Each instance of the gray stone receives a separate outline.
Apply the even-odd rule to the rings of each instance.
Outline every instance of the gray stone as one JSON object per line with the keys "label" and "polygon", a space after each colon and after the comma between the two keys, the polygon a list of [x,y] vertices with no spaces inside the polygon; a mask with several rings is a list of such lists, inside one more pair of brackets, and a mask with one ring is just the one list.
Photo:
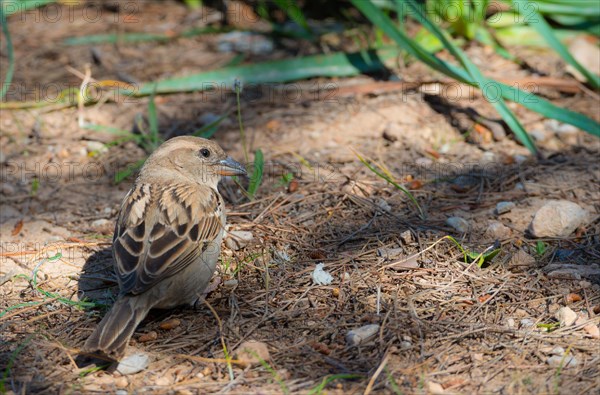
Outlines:
{"label": "gray stone", "polygon": [[236,251],[246,246],[253,240],[253,236],[252,232],[248,231],[229,231],[225,243],[227,247],[234,251]]}
{"label": "gray stone", "polygon": [[577,319],[577,315],[573,310],[568,307],[561,307],[555,314],[555,318],[558,319],[562,327],[567,327],[573,325]]}
{"label": "gray stone", "polygon": [[116,369],[120,374],[125,375],[129,375],[137,373],[145,369],[149,366],[149,359],[148,355],[141,353],[135,353],[137,354],[130,355],[122,359],[119,363]]}
{"label": "gray stone", "polygon": [[485,231],[485,236],[490,239],[497,240],[501,240],[509,238],[512,236],[512,232],[510,228],[506,227],[505,225],[500,222],[496,221],[492,221],[488,226]]}
{"label": "gray stone", "polygon": [[466,233],[468,232],[470,227],[468,222],[464,219],[460,217],[450,217],[446,220],[446,224],[450,226],[460,233]]}
{"label": "gray stone", "polygon": [[529,227],[530,233],[535,237],[567,237],[580,226],[588,220],[589,216],[588,212],[577,204],[566,200],[549,201],[537,211]]}
{"label": "gray stone", "polygon": [[99,154],[103,154],[107,152],[108,152],[108,148],[104,143],[97,141],[88,141],[86,145],[86,148],[89,153],[93,152],[97,152]]}
{"label": "gray stone", "polygon": [[352,330],[347,333],[346,337],[346,341],[349,346],[354,346],[362,344],[368,341],[374,337],[379,331],[380,327],[378,324],[369,324]]}
{"label": "gray stone", "polygon": [[509,212],[516,207],[515,203],[508,201],[503,201],[496,204],[496,214],[501,215]]}
{"label": "gray stone", "polygon": [[550,357],[546,360],[547,364],[553,367],[557,368],[561,366],[565,368],[575,367],[579,364],[576,358],[570,355],[564,356],[555,355]]}

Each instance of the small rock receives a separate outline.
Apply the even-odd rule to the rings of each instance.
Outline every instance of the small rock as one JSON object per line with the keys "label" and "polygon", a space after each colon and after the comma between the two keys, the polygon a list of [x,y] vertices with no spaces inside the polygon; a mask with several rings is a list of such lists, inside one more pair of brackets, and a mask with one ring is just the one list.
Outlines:
{"label": "small rock", "polygon": [[15,187],[7,183],[2,183],[0,186],[0,193],[6,196],[13,196],[16,192],[16,191]]}
{"label": "small rock", "polygon": [[508,263],[510,267],[525,266],[531,266],[536,264],[536,259],[524,251],[522,250],[518,250],[515,254],[514,253]]}
{"label": "small rock", "polygon": [[178,318],[174,318],[163,322],[159,325],[160,328],[164,330],[171,330],[176,328],[181,325],[181,320],[177,319]]}
{"label": "small rock", "polygon": [[452,180],[452,185],[453,189],[463,192],[468,190],[477,186],[481,183],[481,180],[476,177],[472,176],[465,175],[461,175]]}
{"label": "small rock", "polygon": [[346,341],[349,346],[356,346],[365,343],[375,336],[378,332],[380,327],[378,324],[369,324],[353,330],[349,331],[346,336]]}
{"label": "small rock", "polygon": [[410,255],[412,256],[405,257],[404,259],[399,259],[395,262],[389,265],[392,270],[399,271],[415,269],[420,267],[418,259],[418,256],[414,255]]}
{"label": "small rock", "polygon": [[515,203],[508,201],[503,201],[496,204],[496,214],[501,215],[509,212],[516,207]]}
{"label": "small rock", "polygon": [[383,131],[382,136],[384,139],[392,143],[397,141],[399,136],[401,133],[400,127],[393,123],[389,123]]}
{"label": "small rock", "polygon": [[126,388],[128,385],[128,381],[126,377],[120,376],[122,377],[117,377],[114,379],[114,383],[117,388]]}
{"label": "small rock", "polygon": [[600,339],[600,330],[598,326],[592,323],[589,323],[583,327],[584,331],[591,337],[595,339]]}
{"label": "small rock", "polygon": [[555,303],[551,303],[548,307],[548,311],[550,314],[554,314],[562,307],[559,304]]}
{"label": "small rock", "polygon": [[470,356],[472,361],[475,362],[482,362],[484,359],[484,354],[482,353],[471,353]]}
{"label": "small rock", "polygon": [[520,320],[520,326],[523,328],[528,328],[533,326],[534,324],[534,323],[531,319],[527,318]]}
{"label": "small rock", "polygon": [[404,249],[402,248],[388,248],[382,247],[377,249],[377,255],[387,261],[388,260],[393,260],[397,258],[398,258],[404,254]]}
{"label": "small rock", "polygon": [[582,289],[586,289],[591,287],[592,285],[592,283],[588,281],[584,280],[579,283],[579,284]]}
{"label": "small rock", "polygon": [[488,226],[485,231],[485,237],[495,240],[502,240],[510,238],[512,235],[512,230],[500,222],[496,221],[492,221]]}
{"label": "small rock", "polygon": [[561,135],[566,135],[577,134],[579,130],[578,128],[572,125],[568,124],[562,124],[554,131],[558,134]]}
{"label": "small rock", "polygon": [[171,380],[166,376],[159,376],[155,381],[155,385],[160,386],[167,386],[171,384]]}
{"label": "small rock", "polygon": [[469,223],[464,219],[460,217],[450,217],[446,220],[446,224],[450,226],[460,233],[467,233],[469,230]]}
{"label": "small rock", "polygon": [[512,318],[508,318],[507,321],[507,326],[512,329],[513,328],[514,328],[516,324],[514,319]]}
{"label": "small rock", "polygon": [[137,353],[126,357],[120,361],[116,369],[120,374],[124,375],[129,375],[137,373],[145,369],[149,366],[149,359],[148,355],[141,353]]}
{"label": "small rock", "polygon": [[569,355],[564,357],[559,355],[555,355],[550,357],[546,361],[548,365],[549,365],[557,368],[561,366],[565,368],[578,366],[578,362],[575,357]]}
{"label": "small rock", "polygon": [[128,391],[123,389],[120,389],[115,392],[115,395],[128,395]]}
{"label": "small rock", "polygon": [[108,152],[108,148],[104,143],[97,141],[88,141],[86,145],[86,150],[87,148],[88,153],[92,153],[103,154],[107,152]]}
{"label": "small rock", "polygon": [[518,165],[522,164],[528,160],[528,157],[524,155],[519,154],[515,154],[513,157],[514,160],[517,165]]}
{"label": "small rock", "polygon": [[548,131],[540,129],[535,129],[530,132],[531,137],[536,141],[538,142],[542,142],[548,139],[551,135]]}
{"label": "small rock", "polygon": [[563,356],[565,354],[565,350],[564,348],[560,346],[555,346],[550,352],[550,354],[555,355]]}
{"label": "small rock", "polygon": [[226,246],[234,251],[236,251],[248,245],[253,240],[253,236],[252,232],[248,231],[230,231],[225,241]]}
{"label": "small rock", "polygon": [[152,341],[157,339],[159,337],[158,336],[157,332],[153,331],[146,333],[139,336],[138,340],[140,343]]}
{"label": "small rock", "polygon": [[528,229],[534,237],[567,237],[588,219],[588,212],[582,208],[578,204],[565,200],[549,201],[537,211]]}
{"label": "small rock", "polygon": [[387,213],[391,212],[391,206],[383,199],[379,199],[378,203],[377,201],[377,206]]}
{"label": "small rock", "polygon": [[556,319],[558,319],[561,325],[561,326],[566,327],[573,325],[577,319],[578,318],[576,313],[568,307],[561,307],[555,314]]}
{"label": "small rock", "polygon": [[260,365],[261,361],[270,361],[270,354],[267,346],[265,343],[253,340],[249,340],[241,344],[237,349],[234,355],[234,358],[240,361],[241,365],[245,367],[249,366],[253,366]]}
{"label": "small rock", "polygon": [[103,227],[108,224],[109,224],[109,221],[106,219],[99,219],[95,220],[90,224],[92,228],[98,228]]}
{"label": "small rock", "polygon": [[333,276],[328,272],[324,270],[324,264],[319,262],[316,266],[316,267],[312,273],[312,278],[315,284],[318,285],[330,285],[333,281]]}
{"label": "small rock", "polygon": [[433,164],[433,160],[429,158],[425,157],[420,157],[415,160],[415,164],[420,167],[428,167],[432,165]]}
{"label": "small rock", "polygon": [[427,384],[427,388],[428,392],[434,395],[441,395],[446,394],[446,392],[441,384],[431,381],[430,380]]}
{"label": "small rock", "polygon": [[402,232],[399,237],[403,243],[403,244],[407,245],[413,242],[413,236],[411,231],[409,230]]}

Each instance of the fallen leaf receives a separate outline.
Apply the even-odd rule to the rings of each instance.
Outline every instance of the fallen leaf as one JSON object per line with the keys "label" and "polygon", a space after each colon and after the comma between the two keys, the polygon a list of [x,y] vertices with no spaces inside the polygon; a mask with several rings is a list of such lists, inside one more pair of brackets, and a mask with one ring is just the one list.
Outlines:
{"label": "fallen leaf", "polygon": [[289,184],[288,187],[288,193],[293,193],[297,191],[299,186],[298,181],[297,179],[292,179]]}
{"label": "fallen leaf", "polygon": [[23,221],[22,219],[15,223],[15,224],[11,233],[12,236],[15,236],[19,234],[23,227]]}
{"label": "fallen leaf", "polygon": [[181,321],[179,319],[175,318],[162,322],[159,326],[160,328],[164,330],[169,330],[173,329],[177,327],[181,324]]}
{"label": "fallen leaf", "polygon": [[424,151],[431,156],[436,159],[439,159],[441,156],[436,150],[428,148]]}
{"label": "fallen leaf", "polygon": [[568,303],[572,303],[577,302],[582,300],[582,298],[579,294],[573,293],[569,293],[566,297],[567,304]]}
{"label": "fallen leaf", "polygon": [[458,387],[464,385],[466,382],[466,380],[458,377],[454,377],[442,383],[442,387],[446,390],[446,389]]}
{"label": "fallen leaf", "polygon": [[265,126],[266,126],[266,129],[271,130],[275,130],[279,128],[280,127],[280,123],[278,120],[274,119],[268,121]]}
{"label": "fallen leaf", "polygon": [[312,259],[319,260],[323,260],[327,258],[327,256],[323,250],[317,249],[318,250],[314,250],[309,253],[309,257]]}
{"label": "fallen leaf", "polygon": [[423,182],[420,180],[415,179],[407,184],[407,188],[411,190],[415,190],[420,189],[423,187]]}
{"label": "fallen leaf", "polygon": [[155,340],[158,338],[158,334],[154,331],[152,331],[141,335],[138,339],[139,342],[141,343]]}
{"label": "fallen leaf", "polygon": [[321,354],[325,355],[329,355],[331,352],[331,351],[327,345],[323,343],[314,341],[316,342],[311,342],[311,346],[313,349]]}

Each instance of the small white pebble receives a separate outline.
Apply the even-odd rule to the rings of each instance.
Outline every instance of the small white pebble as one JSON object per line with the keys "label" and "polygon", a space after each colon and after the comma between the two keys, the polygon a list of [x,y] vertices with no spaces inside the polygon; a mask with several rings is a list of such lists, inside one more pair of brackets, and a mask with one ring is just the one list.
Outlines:
{"label": "small white pebble", "polygon": [[148,355],[142,353],[138,353],[126,357],[120,361],[116,369],[120,374],[125,375],[129,375],[137,373],[145,369],[149,366],[149,359]]}
{"label": "small white pebble", "polygon": [[328,272],[324,270],[324,264],[319,262],[316,266],[316,267],[312,273],[312,278],[315,284],[318,285],[330,285],[333,281],[333,276]]}

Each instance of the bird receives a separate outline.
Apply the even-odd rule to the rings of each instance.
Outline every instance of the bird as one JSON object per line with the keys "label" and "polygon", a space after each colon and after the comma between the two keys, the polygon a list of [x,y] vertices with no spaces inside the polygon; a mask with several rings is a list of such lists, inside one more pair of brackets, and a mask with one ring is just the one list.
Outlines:
{"label": "bird", "polygon": [[134,183],[122,202],[115,226],[112,248],[115,271],[119,287],[119,293],[114,304],[86,341],[82,349],[85,354],[106,357],[118,361],[124,354],[129,341],[138,326],[152,308],[168,309],[187,304],[194,305],[207,287],[217,265],[226,221],[223,200],[216,187],[223,176],[245,176],[246,172],[244,166],[227,156],[220,146],[213,141],[194,136],[179,136],[166,141],[147,158]]}

